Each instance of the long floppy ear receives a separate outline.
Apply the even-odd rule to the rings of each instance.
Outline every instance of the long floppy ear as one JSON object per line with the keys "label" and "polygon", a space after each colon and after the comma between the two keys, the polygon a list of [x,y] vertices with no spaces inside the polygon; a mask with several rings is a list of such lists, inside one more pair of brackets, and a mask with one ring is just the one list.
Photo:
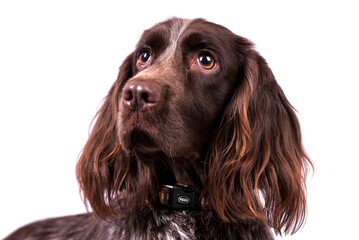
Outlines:
{"label": "long floppy ear", "polygon": [[302,146],[300,126],[294,111],[274,77],[265,60],[247,43],[246,47],[250,46],[242,55],[244,62],[235,93],[225,111],[224,115],[208,156],[207,165],[207,186],[205,191],[209,196],[210,204],[220,218],[225,221],[232,222],[255,219],[266,222],[274,229],[277,234],[283,232],[287,234],[296,232],[302,225],[305,219],[306,211],[306,194],[305,179],[311,163]]}
{"label": "long floppy ear", "polygon": [[[129,165],[128,161],[119,159],[124,158],[118,138],[116,129],[118,109],[118,103],[120,94],[120,90],[125,83],[132,75],[132,67],[133,55],[131,54],[124,61],[120,68],[117,80],[113,85],[94,119],[95,123],[92,128],[91,133],[77,164],[76,171],[77,177],[87,205],[89,203],[95,214],[103,218],[113,217],[115,214],[115,203],[113,203],[113,196],[116,195],[115,189],[121,185],[123,180],[128,173]],[[115,167],[117,172],[117,176],[113,176]],[[117,166],[119,161],[121,161],[122,167]]]}

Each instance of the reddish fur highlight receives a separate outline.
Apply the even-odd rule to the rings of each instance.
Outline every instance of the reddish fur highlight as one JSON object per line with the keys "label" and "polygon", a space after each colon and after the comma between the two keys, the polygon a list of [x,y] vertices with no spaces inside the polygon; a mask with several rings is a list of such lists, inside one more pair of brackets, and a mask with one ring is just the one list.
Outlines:
{"label": "reddish fur highlight", "polygon": [[254,51],[249,51],[245,77],[242,81],[226,110],[217,134],[213,142],[208,157],[206,190],[212,206],[222,220],[229,222],[236,222],[240,219],[258,219],[268,222],[274,229],[276,233],[295,233],[302,225],[305,219],[306,211],[306,194],[305,179],[311,162],[302,145],[300,126],[294,111],[275,79],[271,71],[264,60]]}

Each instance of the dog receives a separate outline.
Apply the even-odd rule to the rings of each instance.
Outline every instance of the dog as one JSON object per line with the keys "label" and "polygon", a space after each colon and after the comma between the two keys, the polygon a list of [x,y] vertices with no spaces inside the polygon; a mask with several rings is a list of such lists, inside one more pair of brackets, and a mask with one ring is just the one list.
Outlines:
{"label": "dog", "polygon": [[244,239],[259,240],[274,239],[274,234],[293,234],[303,225],[306,215],[306,190],[305,181],[311,162],[303,147],[300,126],[294,110],[281,89],[263,57],[256,51],[252,42],[233,33],[225,27],[200,19],[190,19],[171,18],[152,27],[144,32],[135,49],[124,61],[120,68],[118,76],[97,114],[88,140],[77,163],[76,172],[87,208],[93,210],[86,214],[44,220],[30,224],[19,229],[5,239],[184,239]]}

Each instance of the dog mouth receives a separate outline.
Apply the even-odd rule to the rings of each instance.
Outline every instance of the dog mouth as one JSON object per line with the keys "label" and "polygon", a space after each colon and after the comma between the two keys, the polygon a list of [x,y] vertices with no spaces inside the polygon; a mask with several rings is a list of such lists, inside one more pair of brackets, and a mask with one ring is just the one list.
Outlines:
{"label": "dog mouth", "polygon": [[160,117],[157,112],[150,111],[134,112],[124,108],[118,120],[119,142],[120,140],[121,145],[126,152],[130,154],[139,154],[148,156],[150,155],[154,156],[159,154],[163,157],[178,158],[182,157],[187,159],[194,158],[198,158],[202,151],[202,149],[198,142],[194,141],[189,134],[181,130],[182,125],[174,121],[170,121],[167,115],[164,117]]}
{"label": "dog mouth", "polygon": [[129,139],[129,147],[133,150],[135,150],[142,153],[148,154],[157,152],[161,150],[156,140],[151,134],[144,130],[138,127],[134,127],[130,134]]}

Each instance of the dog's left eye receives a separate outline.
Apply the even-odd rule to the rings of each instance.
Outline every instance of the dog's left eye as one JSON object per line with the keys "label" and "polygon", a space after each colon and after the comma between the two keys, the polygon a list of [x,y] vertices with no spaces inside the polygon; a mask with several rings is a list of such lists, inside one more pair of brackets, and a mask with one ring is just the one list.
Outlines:
{"label": "dog's left eye", "polygon": [[211,54],[207,53],[203,53],[199,55],[198,54],[197,61],[197,65],[204,70],[208,70],[207,71],[215,69],[217,65],[216,66],[216,62],[214,58]]}
{"label": "dog's left eye", "polygon": [[139,67],[143,68],[151,59],[151,52],[148,50],[144,50],[146,51],[141,52],[139,56],[138,57],[137,63]]}

